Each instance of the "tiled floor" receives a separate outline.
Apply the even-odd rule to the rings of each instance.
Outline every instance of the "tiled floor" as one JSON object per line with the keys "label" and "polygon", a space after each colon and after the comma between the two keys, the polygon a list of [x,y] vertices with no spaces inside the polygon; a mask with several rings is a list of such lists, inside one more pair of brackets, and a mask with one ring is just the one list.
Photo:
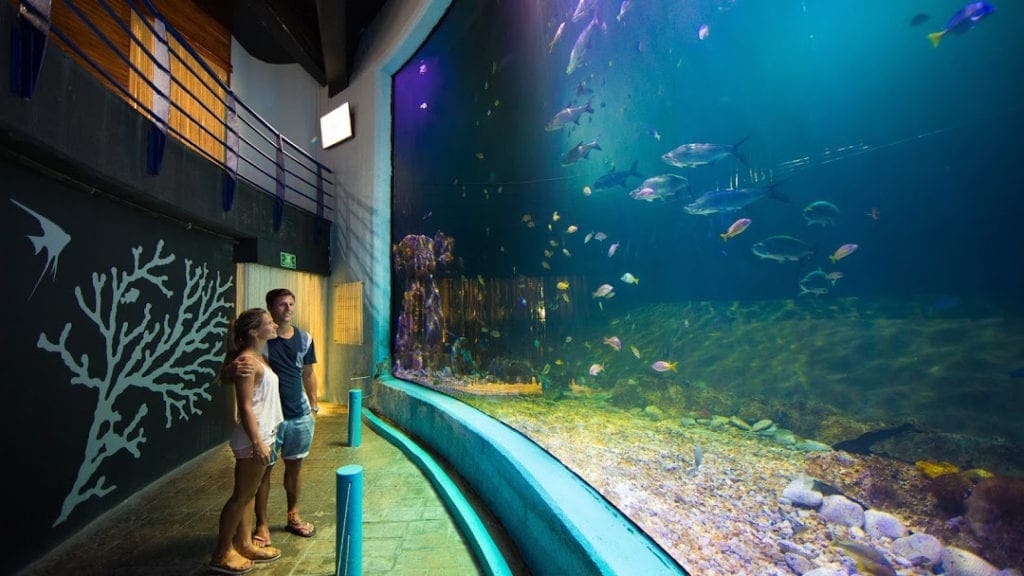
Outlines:
{"label": "tiled floor", "polygon": [[[318,419],[314,447],[304,463],[300,512],[317,526],[316,536],[306,539],[284,532],[285,500],[282,484],[283,465],[275,465],[270,505],[273,544],[283,549],[283,556],[275,562],[258,566],[250,575],[265,576],[334,574],[336,469],[347,464],[358,464],[364,467],[363,534],[363,574],[367,576],[450,576],[473,575],[479,572],[469,550],[427,479],[399,450],[364,425],[360,448],[347,448],[347,415],[341,406],[327,406]],[[216,538],[217,518],[232,486],[233,456],[225,445],[189,463],[136,494],[21,573],[27,575],[189,575],[210,573],[206,566]]]}

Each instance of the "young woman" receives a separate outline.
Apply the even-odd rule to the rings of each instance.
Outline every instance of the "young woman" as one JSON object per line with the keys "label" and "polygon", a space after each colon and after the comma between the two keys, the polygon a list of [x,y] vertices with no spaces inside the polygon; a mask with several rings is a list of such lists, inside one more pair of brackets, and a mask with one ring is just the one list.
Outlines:
{"label": "young woman", "polygon": [[[255,563],[270,562],[280,557],[282,551],[273,547],[256,547],[252,540],[252,518],[250,512],[256,492],[267,467],[274,463],[274,444],[278,425],[283,421],[277,376],[264,361],[261,352],[267,340],[277,337],[277,326],[267,311],[258,308],[244,311],[228,330],[226,342],[226,356],[221,368],[221,379],[234,385],[239,420],[230,439],[230,446],[236,458],[233,492],[223,507],[220,517],[217,547],[213,553],[209,567],[215,572],[223,574],[243,574],[252,570]],[[237,375],[230,365],[241,356],[255,364],[256,370],[246,376]]]}

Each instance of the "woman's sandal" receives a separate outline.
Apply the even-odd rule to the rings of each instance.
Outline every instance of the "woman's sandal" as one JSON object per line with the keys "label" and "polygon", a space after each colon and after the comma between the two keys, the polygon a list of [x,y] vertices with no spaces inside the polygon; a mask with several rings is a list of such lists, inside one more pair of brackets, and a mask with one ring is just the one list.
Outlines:
{"label": "woman's sandal", "polygon": [[281,550],[277,548],[268,546],[264,548],[254,548],[254,551],[250,552],[246,551],[240,551],[241,554],[252,561],[257,564],[270,563],[280,558],[282,554]]}
{"label": "woman's sandal", "polygon": [[245,574],[252,571],[255,565],[255,562],[251,560],[247,560],[243,567],[236,567],[226,564],[217,563],[211,562],[208,566],[210,570],[218,574],[237,575]]}
{"label": "woman's sandal", "polygon": [[271,546],[271,541],[270,537],[264,538],[260,536],[254,535],[253,534],[252,539],[254,545],[259,548],[265,548]]}

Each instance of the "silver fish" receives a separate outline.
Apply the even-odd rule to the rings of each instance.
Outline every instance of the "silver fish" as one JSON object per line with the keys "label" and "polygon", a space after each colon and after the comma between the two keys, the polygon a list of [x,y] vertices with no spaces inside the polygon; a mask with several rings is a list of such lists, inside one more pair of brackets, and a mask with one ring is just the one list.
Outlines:
{"label": "silver fish", "polygon": [[590,22],[579,35],[571,51],[568,65],[566,70],[566,74],[571,74],[578,67],[588,51],[590,44],[590,38],[596,28],[604,26],[597,16],[596,10]]}
{"label": "silver fish", "polygon": [[675,167],[684,168],[696,167],[715,163],[730,156],[734,156],[744,164],[749,165],[739,149],[749,136],[732,145],[705,143],[694,143],[684,144],[662,155],[662,160]]}
{"label": "silver fish", "polygon": [[591,100],[588,100],[586,104],[574,107],[567,107],[556,113],[545,127],[545,131],[555,131],[560,129],[571,122],[579,125],[579,119],[583,113],[588,113],[592,114],[595,112],[591,106]]}
{"label": "silver fish", "polygon": [[840,213],[838,208],[832,203],[825,201],[816,201],[803,208],[803,215],[808,225],[835,226]]}
{"label": "silver fish", "polygon": [[811,246],[796,238],[783,235],[769,237],[754,244],[751,249],[754,254],[761,258],[780,262],[793,261],[800,261],[813,255],[814,251]]}
{"label": "silver fish", "polygon": [[778,193],[776,189],[780,183],[776,183],[766,187],[731,188],[708,191],[704,193],[684,208],[690,214],[702,215],[739,210],[765,197],[772,198],[784,202],[789,202],[788,198]]}
{"label": "silver fish", "polygon": [[602,150],[598,143],[598,139],[595,139],[589,143],[585,143],[581,141],[575,146],[566,152],[561,158],[561,164],[564,166],[568,166],[582,159],[587,159],[591,150]]}
{"label": "silver fish", "polygon": [[664,174],[648,178],[641,185],[629,193],[630,197],[637,200],[653,201],[655,199],[663,199],[674,196],[678,193],[686,190],[688,185],[687,179],[681,176],[670,174]]}
{"label": "silver fish", "polygon": [[582,19],[585,15],[596,7],[597,0],[579,0],[571,18],[571,22],[576,22]]}
{"label": "silver fish", "polygon": [[811,294],[816,296],[827,294],[832,283],[830,277],[820,269],[809,273],[802,278],[798,283],[800,290],[799,296]]}

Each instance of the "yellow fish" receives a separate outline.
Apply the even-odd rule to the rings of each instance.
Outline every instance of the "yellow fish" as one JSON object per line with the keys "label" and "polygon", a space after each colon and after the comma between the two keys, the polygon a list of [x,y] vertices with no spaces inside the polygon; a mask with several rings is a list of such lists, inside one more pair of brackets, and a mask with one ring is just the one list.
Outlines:
{"label": "yellow fish", "polygon": [[634,345],[631,345],[630,348],[631,351],[636,358],[639,359],[641,358],[641,353],[639,349]]}
{"label": "yellow fish", "polygon": [[568,288],[570,287],[570,283],[567,281],[561,281],[556,284],[557,289],[564,291],[569,289]]}
{"label": "yellow fish", "polygon": [[549,259],[552,257],[553,253],[552,251],[548,250],[544,250],[545,257]]}
{"label": "yellow fish", "polygon": [[546,363],[542,370],[542,374],[545,375],[549,373],[551,369],[551,365]]}
{"label": "yellow fish", "polygon": [[564,365],[564,361],[560,358],[555,360],[555,364],[560,366],[563,365]]}
{"label": "yellow fish", "polygon": [[552,221],[555,222],[559,221],[561,217],[557,211],[554,211],[552,217]]}
{"label": "yellow fish", "polygon": [[572,234],[578,231],[578,227],[575,225],[570,225],[566,230],[567,234]]}

